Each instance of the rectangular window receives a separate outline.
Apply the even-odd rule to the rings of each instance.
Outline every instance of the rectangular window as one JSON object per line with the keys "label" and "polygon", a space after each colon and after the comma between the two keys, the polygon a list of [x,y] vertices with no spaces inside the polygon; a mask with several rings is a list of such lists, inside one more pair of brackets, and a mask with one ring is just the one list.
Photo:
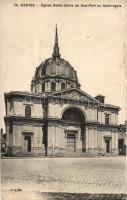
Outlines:
{"label": "rectangular window", "polygon": [[31,108],[28,104],[25,108],[25,117],[31,117]]}
{"label": "rectangular window", "polygon": [[42,83],[42,92],[45,92],[45,83]]}
{"label": "rectangular window", "polygon": [[109,115],[107,113],[105,116],[105,124],[108,125],[109,125]]}
{"label": "rectangular window", "polygon": [[56,90],[56,86],[55,82],[51,82],[51,91],[55,91]]}
{"label": "rectangular window", "polygon": [[64,90],[65,88],[65,83],[61,83],[61,90]]}

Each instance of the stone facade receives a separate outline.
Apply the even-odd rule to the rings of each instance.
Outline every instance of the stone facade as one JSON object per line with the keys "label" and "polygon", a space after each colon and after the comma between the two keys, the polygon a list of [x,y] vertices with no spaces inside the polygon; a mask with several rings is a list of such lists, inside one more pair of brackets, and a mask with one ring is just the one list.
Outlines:
{"label": "stone facade", "polygon": [[24,155],[29,154],[33,155],[58,156],[84,156],[87,154],[93,155],[104,154],[109,154],[118,155],[118,137],[119,132],[118,117],[119,107],[113,105],[105,104],[104,96],[99,95],[94,98],[81,90],[77,77],[77,73],[69,63],[60,57],[58,42],[57,28],[56,30],[55,43],[52,57],[41,63],[41,64],[37,69],[31,83],[31,92],[25,92],[17,91],[5,93],[6,114],[5,119],[6,131],[7,135],[6,146],[12,149],[12,153],[15,155]]}
{"label": "stone facade", "polygon": [[[62,91],[63,97],[60,92],[56,93],[56,92],[49,95],[34,94],[19,92],[11,92],[5,94],[6,110],[7,111],[5,119],[7,136],[7,142],[6,146],[12,147],[13,152],[15,155],[19,152],[28,152],[28,141],[30,137],[30,147],[29,151],[35,153],[41,153],[49,155],[60,155],[69,154],[69,148],[71,154],[81,154],[85,153],[92,154],[101,154],[105,153],[118,154],[118,113],[119,107],[99,103],[96,99],[91,98],[91,102],[89,96],[80,90],[75,88]],[[25,109],[28,106],[30,106],[31,112],[31,116],[26,116]],[[109,120],[108,124],[105,123],[106,115],[109,115]],[[81,96],[84,96],[84,99],[78,97],[79,92]],[[71,92],[77,96],[70,97]],[[69,145],[69,141],[68,134],[70,134],[70,143]],[[106,151],[106,145],[109,146],[108,148]],[[67,113],[69,116],[63,116]],[[76,116],[74,115],[76,112]],[[67,147],[70,145],[71,147]]]}

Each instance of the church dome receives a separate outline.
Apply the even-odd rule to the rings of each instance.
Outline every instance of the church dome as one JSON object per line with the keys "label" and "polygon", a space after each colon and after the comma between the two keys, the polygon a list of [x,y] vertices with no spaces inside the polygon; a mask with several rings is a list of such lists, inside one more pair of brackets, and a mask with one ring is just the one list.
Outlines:
{"label": "church dome", "polygon": [[36,78],[48,76],[56,76],[74,80],[75,81],[77,81],[77,77],[76,72],[70,64],[65,60],[59,57],[52,57],[45,60],[45,61],[40,64],[40,65],[36,70],[36,72],[34,78]]}
{"label": "church dome", "polygon": [[[51,57],[47,59],[38,66],[40,67],[37,67],[35,72],[34,77],[31,83],[32,92],[35,91],[33,92],[39,91],[40,94],[42,92],[40,91],[46,92],[57,91],[63,89],[61,88],[66,89],[74,87],[80,87],[80,84],[78,83],[77,74],[73,67],[71,66],[69,62],[62,58],[59,52],[58,37],[57,31],[57,27],[56,26],[55,42],[54,46],[53,51],[52,57]],[[44,88],[42,90],[38,89],[40,88],[39,84],[44,84],[40,86]],[[52,85],[55,84],[55,89],[52,90]],[[61,82],[61,87],[60,85]]]}

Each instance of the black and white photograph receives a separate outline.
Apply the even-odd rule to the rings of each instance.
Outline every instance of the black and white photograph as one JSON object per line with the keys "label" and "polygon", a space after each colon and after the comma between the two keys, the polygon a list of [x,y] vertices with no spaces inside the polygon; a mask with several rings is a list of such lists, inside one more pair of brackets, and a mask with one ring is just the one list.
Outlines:
{"label": "black and white photograph", "polygon": [[127,132],[127,50],[127,4],[126,0],[30,0],[0,0],[0,36],[1,40],[0,51],[0,78],[1,82],[0,99],[0,133],[1,155],[1,200],[126,200],[127,196],[126,157],[127,140],[126,136]]}

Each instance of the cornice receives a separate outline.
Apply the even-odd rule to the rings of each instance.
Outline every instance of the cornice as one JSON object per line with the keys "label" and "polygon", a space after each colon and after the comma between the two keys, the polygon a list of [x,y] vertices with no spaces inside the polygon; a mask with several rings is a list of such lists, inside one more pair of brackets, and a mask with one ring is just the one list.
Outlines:
{"label": "cornice", "polygon": [[34,84],[45,82],[49,82],[53,80],[57,81],[58,79],[58,81],[63,80],[67,80],[65,81],[76,83],[79,87],[80,85],[77,80],[76,80],[69,78],[62,76],[64,77],[57,75],[46,75],[48,76],[38,77],[36,78],[31,81],[33,85]]}
{"label": "cornice", "polygon": [[[120,109],[120,107],[108,104],[101,104],[97,101],[93,101],[95,100],[90,96],[91,99],[90,100],[84,99],[78,99],[71,97],[64,96],[64,98],[62,95],[60,96],[55,95],[58,94],[61,92],[61,93],[71,91],[71,89],[67,89],[69,90],[55,92],[53,93],[46,93],[40,94],[27,92],[17,91],[12,91],[8,93],[5,93],[5,100],[11,101],[12,100],[20,102],[26,101],[24,102],[30,102],[30,101],[36,104],[41,104],[46,98],[48,101],[48,103],[57,104],[61,104],[59,105],[66,104],[71,104],[73,103],[74,105],[85,106],[86,108],[93,107],[97,109],[99,111],[109,111],[117,113]],[[81,92],[83,92],[78,89],[76,89],[77,91]]]}
{"label": "cornice", "polygon": [[99,110],[107,110],[105,109],[112,111],[114,110],[118,112],[119,110],[120,112],[120,107],[118,106],[113,105],[109,104],[101,104],[100,102],[99,107],[98,111]]}
{"label": "cornice", "polygon": [[37,123],[43,123],[44,121],[44,119],[42,118],[30,118],[18,116],[10,116],[8,117],[9,116],[5,117],[4,118],[5,123],[12,122],[21,122],[34,123],[34,122]]}
{"label": "cornice", "polygon": [[111,124],[108,125],[104,124],[100,124],[99,122],[98,127],[103,128],[119,128],[119,125],[115,125]]}
{"label": "cornice", "polygon": [[46,94],[42,94],[44,95],[40,94],[31,93],[15,92],[8,92],[10,93],[5,93],[5,100],[11,101],[14,100],[12,101],[22,102],[26,102],[24,103],[28,102],[26,103],[31,102],[37,104],[41,104],[43,101],[47,96]]}

